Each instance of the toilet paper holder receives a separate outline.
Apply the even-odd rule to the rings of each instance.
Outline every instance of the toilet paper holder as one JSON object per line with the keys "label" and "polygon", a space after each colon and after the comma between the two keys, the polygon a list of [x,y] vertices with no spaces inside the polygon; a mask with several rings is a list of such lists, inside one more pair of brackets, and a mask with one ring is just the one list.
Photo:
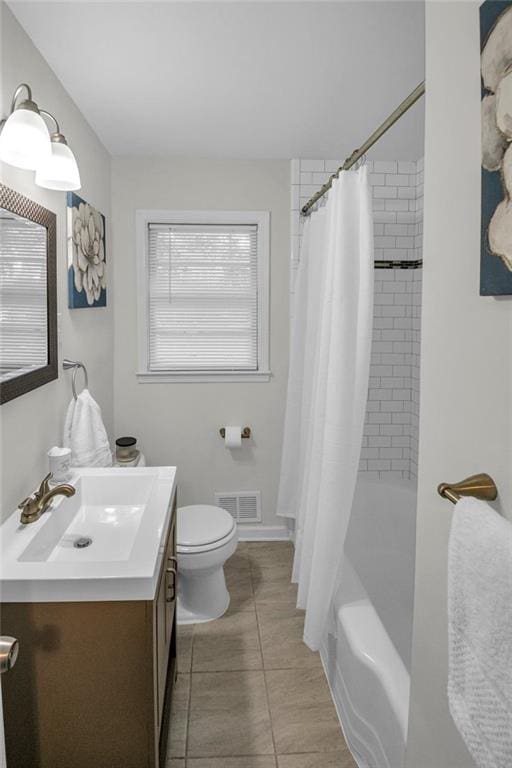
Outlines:
{"label": "toilet paper holder", "polygon": [[[241,433],[241,437],[247,439],[251,437],[251,428],[247,426],[243,428]],[[221,436],[224,440],[225,436],[225,427],[221,427],[219,430],[220,437]]]}

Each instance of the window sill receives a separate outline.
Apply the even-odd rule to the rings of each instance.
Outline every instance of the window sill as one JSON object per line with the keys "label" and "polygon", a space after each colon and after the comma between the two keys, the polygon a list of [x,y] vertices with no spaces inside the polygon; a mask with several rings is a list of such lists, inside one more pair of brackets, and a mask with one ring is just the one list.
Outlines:
{"label": "window sill", "polygon": [[270,371],[249,371],[245,372],[241,371],[233,372],[224,371],[216,372],[209,371],[189,373],[185,372],[176,372],[164,371],[160,372],[152,371],[143,371],[136,374],[138,383],[146,384],[165,383],[229,383],[233,382],[260,383],[270,381],[272,375]]}

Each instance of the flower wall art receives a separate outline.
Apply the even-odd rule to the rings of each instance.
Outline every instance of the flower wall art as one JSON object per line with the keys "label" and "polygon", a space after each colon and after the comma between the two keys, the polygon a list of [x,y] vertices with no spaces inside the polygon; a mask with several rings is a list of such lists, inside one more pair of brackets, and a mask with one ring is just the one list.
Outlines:
{"label": "flower wall art", "polygon": [[480,295],[512,295],[512,62],[512,0],[487,0],[480,7],[481,66],[482,185],[481,258],[480,281]]}
{"label": "flower wall art", "polygon": [[73,192],[69,192],[67,198],[68,212],[68,308],[106,307],[105,225],[105,217],[92,206],[83,200]]}

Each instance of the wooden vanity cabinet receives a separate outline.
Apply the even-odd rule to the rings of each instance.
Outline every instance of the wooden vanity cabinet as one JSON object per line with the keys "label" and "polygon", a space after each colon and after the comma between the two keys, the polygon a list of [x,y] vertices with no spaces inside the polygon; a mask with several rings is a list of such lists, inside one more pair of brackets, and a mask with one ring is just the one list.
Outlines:
{"label": "wooden vanity cabinet", "polygon": [[7,760],[7,768],[165,768],[167,740],[172,695],[176,672],[176,501],[174,493],[171,516],[154,600],[52,603],[3,603],[1,615],[2,633],[17,637],[21,645],[17,664],[2,680]]}

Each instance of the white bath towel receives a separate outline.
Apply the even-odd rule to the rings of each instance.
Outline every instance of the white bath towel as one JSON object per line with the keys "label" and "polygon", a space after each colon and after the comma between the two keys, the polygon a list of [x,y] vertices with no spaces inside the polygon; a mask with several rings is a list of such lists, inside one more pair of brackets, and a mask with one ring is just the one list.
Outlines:
{"label": "white bath towel", "polygon": [[71,400],[67,412],[64,429],[64,447],[68,447],[72,450],[71,462],[72,466],[104,467],[112,465],[112,456],[106,431],[102,420],[101,409],[88,390],[84,389],[78,396],[76,400]]}
{"label": "white bath towel", "polygon": [[476,763],[481,768],[510,768],[512,764],[512,525],[484,502],[465,497],[456,504],[450,536],[448,570],[449,665],[448,694],[451,714],[464,740]]}

